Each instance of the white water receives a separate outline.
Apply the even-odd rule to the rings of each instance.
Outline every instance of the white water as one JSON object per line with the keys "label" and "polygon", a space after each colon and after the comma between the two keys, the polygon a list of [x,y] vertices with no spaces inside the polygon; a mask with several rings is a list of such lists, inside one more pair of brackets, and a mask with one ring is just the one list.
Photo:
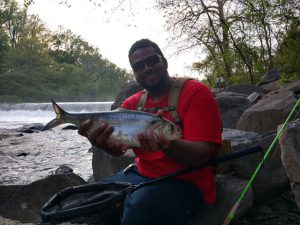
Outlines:
{"label": "white water", "polygon": [[[20,127],[27,124],[36,123],[41,123],[45,124],[54,118],[55,118],[55,114],[52,107],[50,103],[22,103],[18,104],[0,104],[0,129],[12,129]],[[63,103],[58,103],[62,108],[69,112],[93,112],[110,111],[110,107],[113,102],[79,102],[75,103],[69,102],[65,102]]]}
{"label": "white water", "polygon": [[[45,124],[55,117],[51,104],[45,103],[24,103],[22,104],[0,104],[0,185],[21,184],[27,184],[39,179],[44,178],[53,173],[61,165],[65,164],[72,168],[74,172],[86,180],[92,175],[92,155],[89,151],[91,145],[87,139],[79,135],[76,130],[62,130],[59,126],[48,131],[33,133],[19,133],[14,129],[33,123],[41,123]],[[111,102],[93,103],[57,103],[64,109],[69,112],[93,112],[110,111]],[[18,156],[23,153],[27,156]]]}

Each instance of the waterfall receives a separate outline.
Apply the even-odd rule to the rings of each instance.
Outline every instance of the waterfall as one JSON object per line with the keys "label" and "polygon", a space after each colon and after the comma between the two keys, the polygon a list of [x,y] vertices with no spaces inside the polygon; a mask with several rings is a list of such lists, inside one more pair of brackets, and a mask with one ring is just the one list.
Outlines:
{"label": "waterfall", "polygon": [[[110,111],[110,108],[113,102],[63,102],[59,103],[59,101],[57,104],[66,111],[71,112],[93,112]],[[13,111],[17,110],[32,111],[53,111],[53,108],[51,103],[21,103],[13,104],[7,103],[4,103],[0,104],[0,111]]]}
{"label": "waterfall", "polygon": [[[11,129],[16,128],[22,126],[26,124],[35,123],[41,123],[45,124],[55,117],[55,114],[51,103],[22,103],[14,104],[2,103],[0,106],[0,129]],[[113,102],[58,102],[57,104],[63,109],[68,112],[86,113],[91,112],[95,112],[110,111],[110,108]]]}

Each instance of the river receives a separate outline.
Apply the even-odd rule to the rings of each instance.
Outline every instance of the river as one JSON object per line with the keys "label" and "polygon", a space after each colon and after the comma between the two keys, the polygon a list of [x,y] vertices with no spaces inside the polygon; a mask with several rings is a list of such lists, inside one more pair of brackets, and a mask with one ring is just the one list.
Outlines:
{"label": "river", "polygon": [[[24,103],[20,104],[0,104],[0,185],[19,184],[27,184],[39,179],[44,178],[53,173],[60,165],[66,165],[72,168],[74,172],[78,174],[86,180],[92,175],[92,155],[89,150],[91,146],[87,139],[79,135],[76,130],[62,130],[62,125],[45,132],[23,133],[17,131],[20,127],[37,123],[41,124],[45,124],[55,117],[55,114],[50,103]],[[80,102],[75,103],[69,102],[57,103],[68,112],[93,112],[110,111],[111,102]]]}

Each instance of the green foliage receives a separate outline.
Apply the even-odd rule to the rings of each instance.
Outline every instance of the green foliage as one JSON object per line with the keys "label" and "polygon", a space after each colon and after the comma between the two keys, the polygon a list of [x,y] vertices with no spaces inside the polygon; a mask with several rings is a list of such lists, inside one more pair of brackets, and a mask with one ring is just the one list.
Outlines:
{"label": "green foliage", "polygon": [[[171,32],[170,41],[174,43],[182,43],[181,49],[199,48],[205,55],[203,60],[194,64],[194,69],[198,70],[205,75],[210,85],[214,86],[218,75],[223,74],[228,84],[241,83],[239,82],[255,84],[268,70],[276,68],[284,71],[284,76],[296,77],[293,71],[298,71],[299,57],[298,53],[299,42],[295,41],[289,41],[289,48],[291,50],[295,48],[296,52],[288,52],[287,49],[280,47],[282,41],[287,33],[288,29],[295,19],[299,19],[300,11],[299,0],[280,1],[276,0],[263,1],[259,0],[229,1],[206,1],[202,0],[196,1],[164,0],[158,0],[157,4],[164,14],[167,21],[167,29]],[[278,57],[279,52],[282,56]],[[279,47],[281,51],[277,51]]]}
{"label": "green foliage", "polygon": [[298,79],[300,79],[300,20],[294,20],[290,27],[290,28],[287,33],[284,37],[278,48],[275,60],[275,64],[277,68],[280,68],[281,72],[281,81],[279,82],[284,83],[289,82]]}
{"label": "green foliage", "polygon": [[7,0],[0,4],[0,11],[5,13],[0,14],[1,27],[0,28],[0,102],[48,102],[50,98],[60,101],[112,101],[118,92],[121,86],[132,79],[132,75],[114,65],[107,60],[103,58],[97,49],[91,46],[79,36],[74,34],[69,30],[61,28],[56,32],[52,32],[46,29],[43,24],[37,16],[28,15],[27,8],[21,10],[15,0]]}

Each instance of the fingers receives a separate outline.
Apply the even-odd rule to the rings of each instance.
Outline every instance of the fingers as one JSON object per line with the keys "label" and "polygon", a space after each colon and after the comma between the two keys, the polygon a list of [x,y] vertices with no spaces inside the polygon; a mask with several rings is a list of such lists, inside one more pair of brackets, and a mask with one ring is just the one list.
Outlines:
{"label": "fingers", "polygon": [[88,119],[81,123],[78,129],[78,133],[83,136],[87,137],[87,133],[90,128],[92,124],[92,120]]}
{"label": "fingers", "polygon": [[160,150],[167,148],[170,146],[170,142],[165,136],[163,133],[156,133],[151,130],[146,130],[148,131],[144,134],[142,133],[138,135],[138,136],[141,146],[145,152]]}
{"label": "fingers", "polygon": [[87,133],[87,137],[94,146],[106,148],[110,136],[113,132],[113,127],[110,125],[106,123],[102,123],[94,129],[89,130]]}

